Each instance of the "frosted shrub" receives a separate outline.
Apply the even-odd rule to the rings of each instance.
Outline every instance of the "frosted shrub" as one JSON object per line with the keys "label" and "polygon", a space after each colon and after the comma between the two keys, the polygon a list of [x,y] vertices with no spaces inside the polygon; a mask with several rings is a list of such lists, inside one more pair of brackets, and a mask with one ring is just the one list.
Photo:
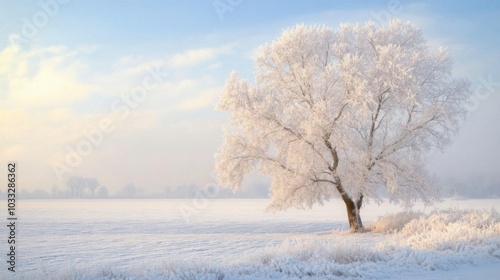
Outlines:
{"label": "frosted shrub", "polygon": [[280,245],[280,246],[273,250],[275,254],[286,255],[293,255],[298,257],[304,261],[308,261],[318,259],[327,259],[330,261],[341,264],[345,264],[357,262],[373,262],[381,260],[381,257],[370,249],[363,246],[346,242],[344,243],[340,243],[328,241],[306,240],[287,240]]}
{"label": "frosted shrub", "polygon": [[406,224],[415,219],[417,219],[422,216],[422,213],[412,212],[401,212],[399,213],[387,215],[377,218],[372,227],[371,231],[381,233],[396,232],[401,230]]}
{"label": "frosted shrub", "polygon": [[400,236],[405,238],[405,243],[412,248],[417,249],[427,249],[450,250],[461,251],[468,247],[472,250],[472,247],[488,243],[498,250],[500,242],[500,221],[498,213],[493,210],[489,211],[471,210],[451,210],[436,211],[407,223],[400,232]]}

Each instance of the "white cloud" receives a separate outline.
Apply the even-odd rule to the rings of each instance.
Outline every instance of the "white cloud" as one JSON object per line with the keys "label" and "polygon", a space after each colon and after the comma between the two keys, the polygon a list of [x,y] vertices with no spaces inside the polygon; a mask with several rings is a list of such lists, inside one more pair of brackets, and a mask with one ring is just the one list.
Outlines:
{"label": "white cloud", "polygon": [[93,89],[92,85],[82,83],[79,79],[79,74],[82,70],[82,66],[65,47],[61,46],[24,51],[18,45],[10,45],[0,53],[0,75],[4,77],[1,87],[7,90],[8,96],[5,101],[0,104],[0,108],[4,109],[16,107],[25,109],[38,107],[59,106],[83,98],[89,94]]}
{"label": "white cloud", "polygon": [[207,61],[214,58],[216,54],[216,50],[212,49],[205,48],[205,49],[190,50],[183,53],[177,54],[171,59],[171,65],[176,67],[189,66]]}
{"label": "white cloud", "polygon": [[11,146],[7,148],[2,151],[2,158],[8,160],[13,160],[18,158],[23,154],[24,150],[23,146],[18,144],[18,145]]}
{"label": "white cloud", "polygon": [[214,102],[217,97],[220,93],[222,89],[218,88],[216,89],[212,89],[204,92],[194,97],[187,99],[184,100],[177,104],[176,109],[180,110],[181,111],[198,110],[204,108],[212,106],[213,107],[214,106]]}
{"label": "white cloud", "polygon": [[[179,121],[176,115],[181,111],[191,111],[213,106],[220,89],[214,88],[219,86],[210,74],[194,74],[190,69],[208,61],[207,67],[217,62],[216,57],[230,51],[230,47],[190,50],[170,56],[145,59],[141,57],[128,56],[106,69],[95,69],[89,53],[95,51],[95,47],[71,48],[62,46],[28,49],[12,44],[0,50],[0,133],[2,137],[0,144],[0,156],[23,163],[23,170],[31,176],[24,176],[22,184],[29,188],[49,188],[55,184],[63,188],[51,166],[55,161],[65,163],[70,149],[76,150],[79,144],[87,139],[84,132],[97,129],[104,118],[111,120],[115,128],[111,133],[103,135],[102,143],[92,149],[91,153],[83,157],[82,163],[75,167],[70,175],[96,176],[112,188],[127,182],[138,182],[146,171],[136,172],[137,162],[145,162],[154,166],[150,184],[160,186],[166,182],[187,182],[198,176],[198,181],[204,182],[203,172],[187,178],[178,178],[178,172],[188,172],[184,167],[190,164],[178,165],[186,158],[199,162],[199,151],[194,151],[192,147],[206,146],[206,134],[216,140],[220,133],[216,129],[187,131],[173,128]],[[149,71],[159,68],[172,74],[149,92],[145,99],[130,106],[122,97],[131,95],[135,87],[140,86]],[[158,177],[165,165],[176,171]],[[212,157],[208,156],[203,162],[205,170],[212,164]],[[127,162],[126,166],[112,165]],[[212,152],[203,150],[204,156]],[[124,108],[116,111],[112,108]],[[114,102],[120,102],[114,107]]]}
{"label": "white cloud", "polygon": [[170,60],[170,65],[174,67],[180,67],[191,66],[202,63],[212,60],[218,56],[227,53],[231,51],[233,45],[227,45],[219,48],[205,48],[189,50],[174,55]]}

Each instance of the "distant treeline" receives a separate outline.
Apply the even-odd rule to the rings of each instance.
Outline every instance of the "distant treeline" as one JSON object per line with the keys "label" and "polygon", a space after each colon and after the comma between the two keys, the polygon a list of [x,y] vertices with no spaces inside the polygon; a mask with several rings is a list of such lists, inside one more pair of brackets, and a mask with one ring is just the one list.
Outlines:
{"label": "distant treeline", "polygon": [[[142,188],[130,183],[120,188],[117,192],[111,193],[106,186],[101,185],[96,178],[72,177],[66,181],[65,187],[60,188],[55,186],[49,191],[42,189],[36,189],[32,191],[21,189],[17,196],[20,199],[129,199],[139,198],[140,199],[174,199],[209,198],[268,198],[269,188],[267,184],[249,185],[244,187],[235,193],[229,189],[212,185],[201,187],[195,184],[188,184],[177,186],[166,186],[161,191],[149,192]],[[452,180],[448,180],[447,182],[437,181],[438,189],[442,198],[456,197],[461,198],[500,198],[500,184],[494,180],[481,176],[477,176],[465,182],[456,182]],[[6,192],[0,190],[0,197],[6,197]]]}
{"label": "distant treeline", "polygon": [[466,198],[500,198],[500,184],[491,182],[470,181],[472,182],[460,182],[449,184],[445,184],[440,191],[442,197],[445,198],[453,197]]}
{"label": "distant treeline", "polygon": [[[96,178],[71,177],[67,180],[64,188],[60,188],[56,186],[52,187],[50,191],[42,189],[36,189],[32,191],[26,190],[21,190],[18,195],[18,199],[132,199],[136,198],[143,199],[175,199],[206,198],[267,198],[269,189],[265,184],[243,188],[239,191],[235,193],[227,188],[219,187],[214,184],[208,186],[202,187],[195,184],[189,184],[177,186],[165,186],[162,191],[152,192],[147,192],[144,188],[138,187],[131,183],[124,186],[114,193],[111,193],[106,186],[102,186]],[[6,197],[6,193],[0,190],[0,197]]]}

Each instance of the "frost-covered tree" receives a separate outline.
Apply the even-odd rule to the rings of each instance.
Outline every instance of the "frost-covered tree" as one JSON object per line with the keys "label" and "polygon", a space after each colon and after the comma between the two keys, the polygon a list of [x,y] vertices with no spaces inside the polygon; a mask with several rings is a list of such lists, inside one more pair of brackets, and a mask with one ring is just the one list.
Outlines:
{"label": "frost-covered tree", "polygon": [[284,31],[280,37],[270,44],[263,45],[255,59],[257,69],[255,82],[251,84],[232,73],[226,84],[217,109],[230,112],[231,123],[238,129],[226,130],[223,144],[216,156],[216,172],[222,184],[237,190],[241,185],[243,178],[255,168],[271,177],[271,208],[277,210],[293,207],[304,208],[338,197],[345,202],[351,231],[363,231],[360,210],[364,199],[370,198],[380,201],[380,189],[384,188],[393,201],[412,204],[417,198],[429,202],[435,195],[435,189],[431,186],[424,165],[424,154],[434,148],[443,148],[457,130],[461,119],[466,116],[464,106],[470,93],[468,80],[452,78],[452,61],[444,49],[433,51],[426,43],[420,30],[411,24],[394,20],[384,27],[377,28],[372,22],[361,25],[342,24],[338,30],[327,27],[300,25]]}

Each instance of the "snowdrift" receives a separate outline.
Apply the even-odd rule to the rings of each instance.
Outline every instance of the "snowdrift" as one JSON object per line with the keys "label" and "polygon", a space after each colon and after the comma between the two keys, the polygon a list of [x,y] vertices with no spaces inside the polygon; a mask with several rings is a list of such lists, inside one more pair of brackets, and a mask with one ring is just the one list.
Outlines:
{"label": "snowdrift", "polygon": [[396,278],[404,273],[426,272],[440,270],[452,270],[464,264],[500,263],[500,219],[497,211],[463,210],[444,210],[428,214],[408,212],[381,217],[374,222],[369,233],[355,234],[339,231],[328,234],[319,234],[285,240],[281,245],[267,248],[261,252],[236,259],[219,262],[201,262],[181,260],[162,260],[155,263],[145,263],[122,270],[110,267],[84,268],[63,268],[57,275],[41,270],[23,274],[19,273],[20,279],[204,279],[378,279]]}

